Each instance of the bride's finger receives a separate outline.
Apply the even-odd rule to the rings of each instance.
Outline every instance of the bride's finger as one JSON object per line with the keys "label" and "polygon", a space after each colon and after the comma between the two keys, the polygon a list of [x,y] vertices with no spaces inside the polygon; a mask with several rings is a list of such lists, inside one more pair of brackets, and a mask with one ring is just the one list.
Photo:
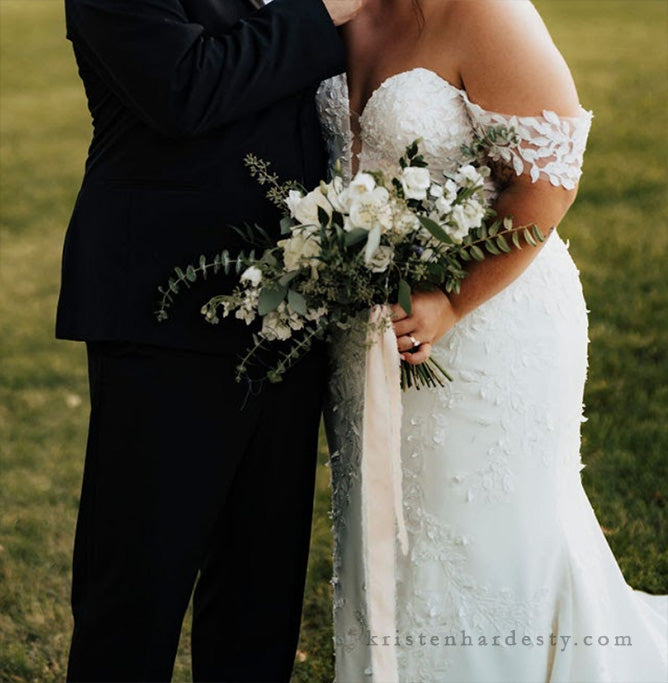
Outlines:
{"label": "bride's finger", "polygon": [[[399,351],[402,352],[410,351],[412,349],[416,346],[412,340],[417,338],[414,336],[416,335],[405,335],[397,338],[397,346]],[[411,336],[414,338],[411,340]]]}
{"label": "bride's finger", "polygon": [[393,323],[393,327],[395,334],[398,338],[404,336],[410,335],[415,329],[415,321],[411,317],[407,317],[403,319]]}
{"label": "bride's finger", "polygon": [[407,362],[412,365],[418,365],[424,362],[428,359],[431,354],[432,344],[427,342],[422,344],[416,352],[412,353],[403,353],[402,358]]}
{"label": "bride's finger", "polygon": [[391,305],[391,318],[393,322],[399,321],[408,317],[406,313],[402,307],[398,304]]}

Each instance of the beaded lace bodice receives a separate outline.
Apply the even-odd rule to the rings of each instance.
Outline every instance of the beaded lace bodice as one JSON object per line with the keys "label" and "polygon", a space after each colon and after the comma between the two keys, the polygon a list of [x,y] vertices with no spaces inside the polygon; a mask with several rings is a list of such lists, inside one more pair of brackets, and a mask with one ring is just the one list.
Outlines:
{"label": "beaded lace bodice", "polygon": [[[461,157],[461,145],[470,144],[475,135],[483,137],[489,126],[513,127],[517,136],[516,143],[494,145],[490,151],[490,159],[508,164],[517,174],[528,173],[534,181],[542,177],[548,179],[553,185],[573,189],[579,180],[592,114],[582,109],[579,117],[560,117],[550,111],[544,111],[542,116],[522,117],[489,112],[469,100],[467,93],[457,88],[429,69],[417,68],[388,77],[373,93],[359,117],[361,149],[358,156],[359,169],[387,168],[395,165],[407,146],[417,138],[421,138],[421,149],[433,175],[453,171]],[[358,115],[350,111],[346,75],[342,74],[324,82],[318,91],[317,102],[331,160],[340,159],[345,173],[351,174],[354,141],[350,117]]]}

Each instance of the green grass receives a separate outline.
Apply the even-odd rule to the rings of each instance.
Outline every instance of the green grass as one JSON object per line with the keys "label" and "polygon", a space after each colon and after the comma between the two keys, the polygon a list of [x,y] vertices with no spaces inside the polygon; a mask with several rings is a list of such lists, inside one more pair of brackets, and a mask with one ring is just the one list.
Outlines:
{"label": "green grass", "polygon": [[[52,340],[62,239],[81,176],[90,129],[83,93],[66,40],[61,0],[0,0],[0,331],[0,681],[62,681],[70,635],[69,590],[71,550],[81,477],[88,409],[84,350],[80,345]],[[579,198],[561,229],[580,268],[590,313],[590,368],[586,398],[588,421],[583,428],[584,482],[628,582],[651,592],[668,592],[668,563],[666,521],[668,430],[668,290],[665,285],[667,197],[668,4],[661,0],[544,0],[537,4],[574,73],[582,103],[596,112]],[[328,470],[320,465],[313,544],[296,681],[323,682],[332,679],[329,579],[331,565],[328,508]],[[187,624],[176,666],[175,681],[189,681]]]}

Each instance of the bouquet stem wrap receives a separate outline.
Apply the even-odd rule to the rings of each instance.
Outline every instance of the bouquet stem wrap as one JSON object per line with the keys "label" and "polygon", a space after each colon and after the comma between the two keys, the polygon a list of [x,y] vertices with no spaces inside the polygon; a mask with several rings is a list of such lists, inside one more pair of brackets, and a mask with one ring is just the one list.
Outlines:
{"label": "bouquet stem wrap", "polygon": [[[370,646],[371,666],[374,682],[388,683],[398,681],[396,654],[394,646],[396,627],[395,533],[405,556],[408,550],[408,541],[403,512],[401,456],[401,428],[402,410],[400,380],[400,358],[392,325],[386,325],[378,339],[378,330],[390,316],[390,306],[374,306],[371,311],[366,365],[361,473],[362,530],[368,627],[371,635],[378,636],[380,643],[376,646]],[[382,645],[383,636],[390,636],[391,646]]]}

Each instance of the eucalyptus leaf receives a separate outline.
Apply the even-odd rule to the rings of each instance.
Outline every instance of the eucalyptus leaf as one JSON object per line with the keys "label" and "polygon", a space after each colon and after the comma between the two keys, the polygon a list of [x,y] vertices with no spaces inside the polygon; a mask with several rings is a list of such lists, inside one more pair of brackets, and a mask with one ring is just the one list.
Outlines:
{"label": "eucalyptus leaf", "polygon": [[285,216],[280,221],[280,226],[281,234],[284,235],[290,233],[295,222],[291,217]]}
{"label": "eucalyptus leaf", "polygon": [[281,286],[277,287],[264,287],[259,294],[258,303],[258,313],[260,316],[264,316],[270,312],[275,311],[284,299],[288,291],[287,286]]}
{"label": "eucalyptus leaf", "polygon": [[271,251],[267,250],[263,255],[262,259],[267,265],[272,266],[277,266],[278,262],[274,255],[273,255]]}
{"label": "eucalyptus leaf", "polygon": [[411,290],[409,283],[402,279],[401,279],[398,284],[398,302],[401,307],[406,313],[409,317],[412,313]]}
{"label": "eucalyptus leaf", "polygon": [[363,228],[354,228],[345,234],[345,243],[347,246],[351,246],[360,242],[367,239],[370,232]]}
{"label": "eucalyptus leaf", "polygon": [[298,292],[294,290],[290,289],[288,292],[288,303],[292,309],[294,311],[300,315],[305,316],[307,313],[307,306],[305,298]]}
{"label": "eucalyptus leaf", "polygon": [[279,283],[283,286],[287,286],[291,282],[298,276],[300,270],[295,270],[286,273],[282,275],[279,279]]}
{"label": "eucalyptus leaf", "polygon": [[425,216],[418,216],[421,225],[433,236],[440,241],[449,244],[453,244],[452,240],[438,223]]}

